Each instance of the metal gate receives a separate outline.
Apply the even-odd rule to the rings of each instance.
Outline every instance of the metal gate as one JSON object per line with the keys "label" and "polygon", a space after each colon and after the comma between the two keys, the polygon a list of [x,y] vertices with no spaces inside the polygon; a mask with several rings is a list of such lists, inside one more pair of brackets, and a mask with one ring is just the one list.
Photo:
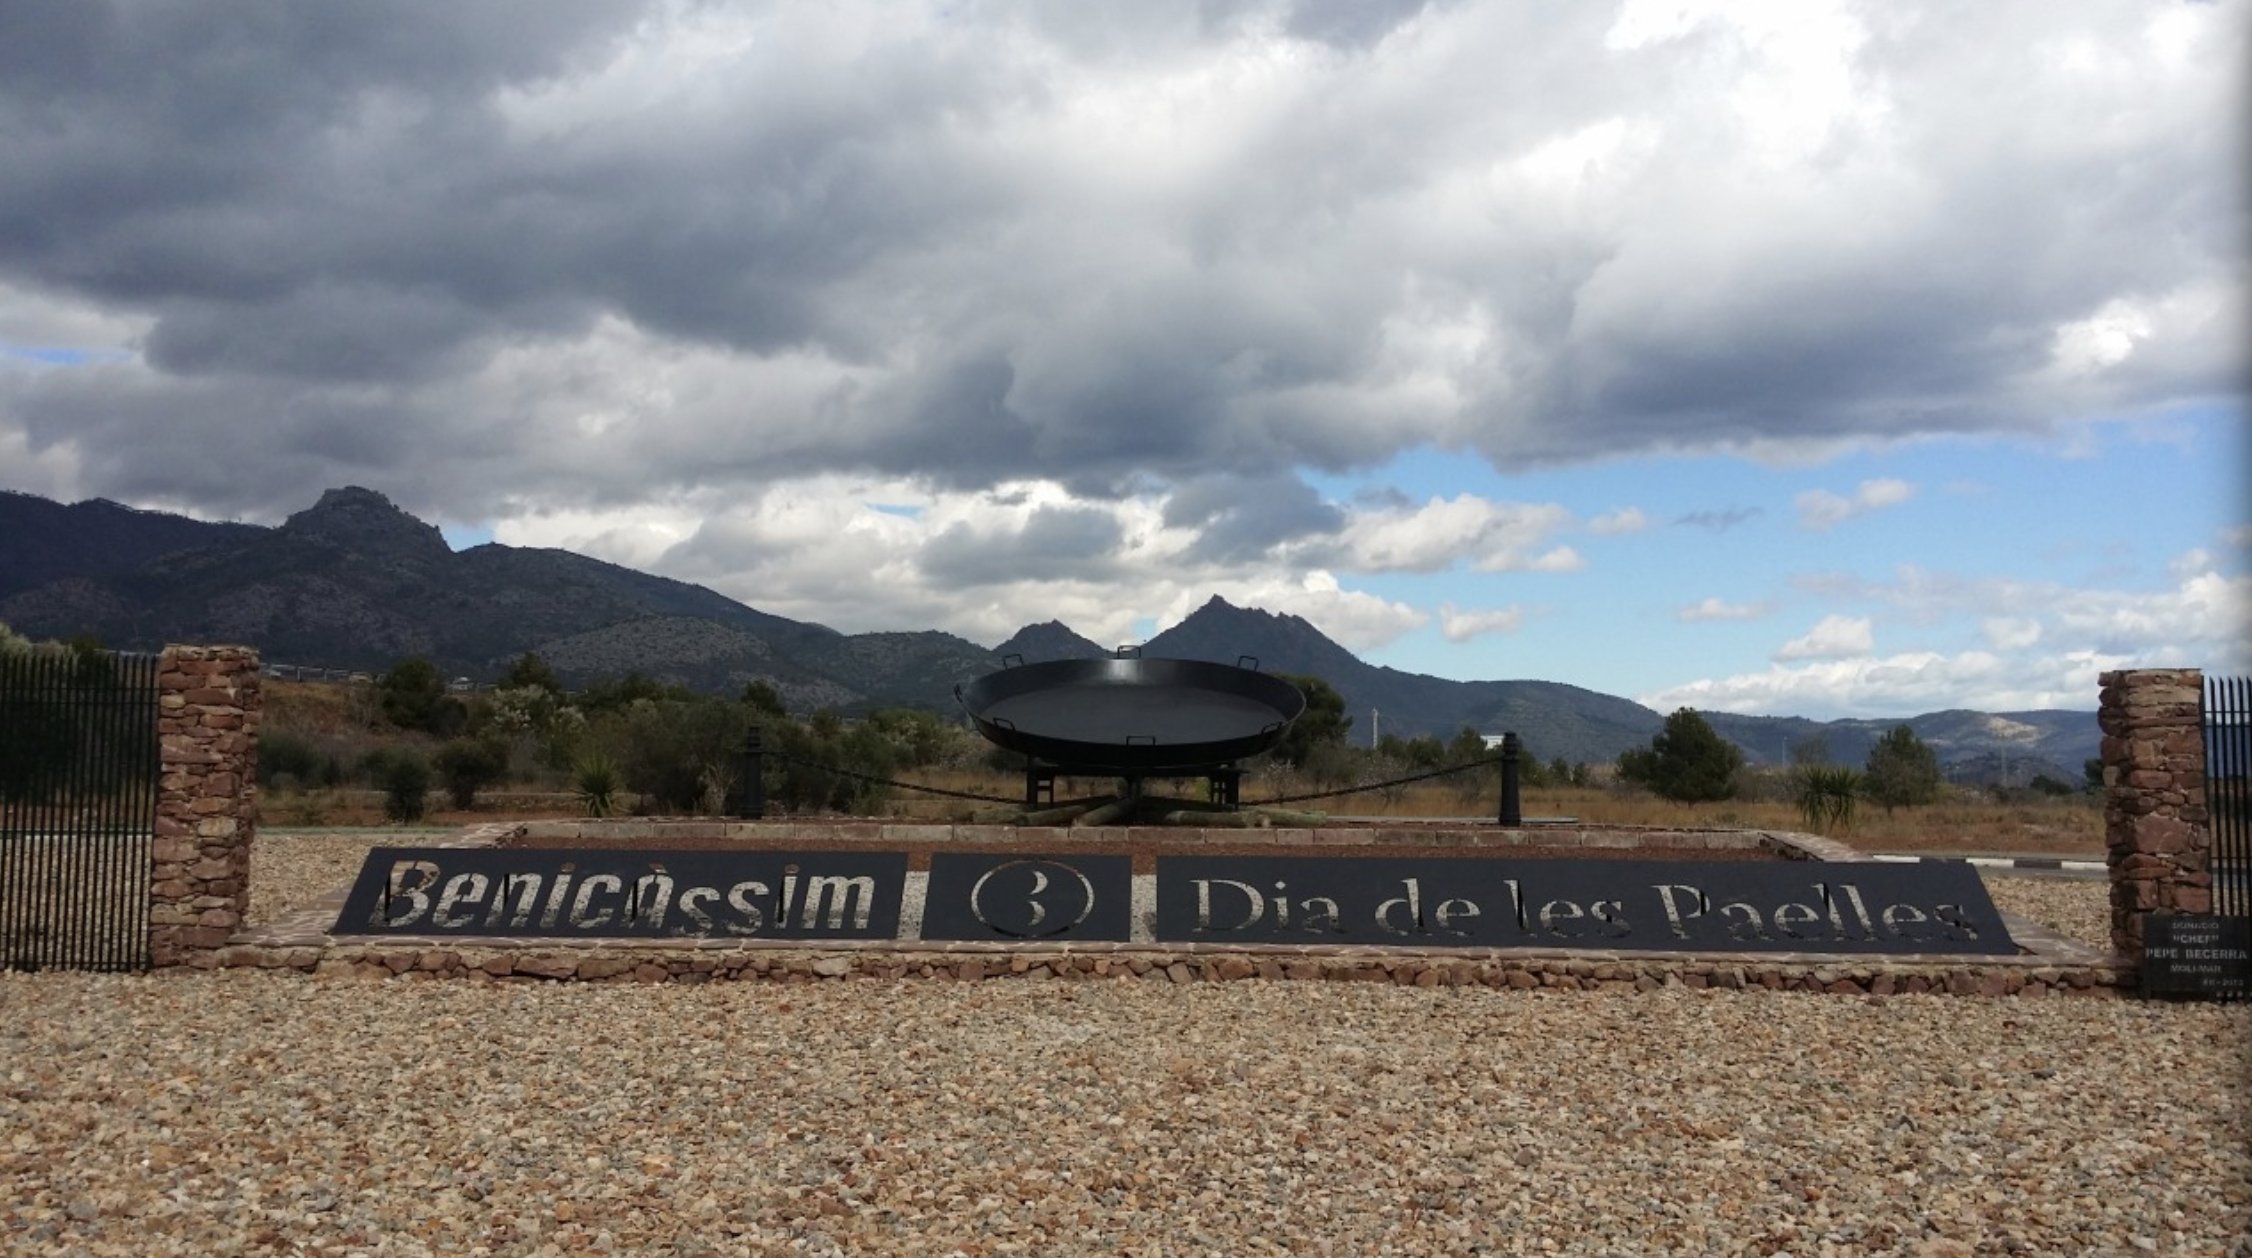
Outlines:
{"label": "metal gate", "polygon": [[148,969],[149,885],[159,772],[157,658],[93,651],[40,648],[0,654],[0,968],[126,971]]}
{"label": "metal gate", "polygon": [[2213,845],[2212,862],[2214,913],[2226,917],[2252,917],[2252,680],[2237,678],[2207,678],[2202,725],[2206,757],[2206,802]]}

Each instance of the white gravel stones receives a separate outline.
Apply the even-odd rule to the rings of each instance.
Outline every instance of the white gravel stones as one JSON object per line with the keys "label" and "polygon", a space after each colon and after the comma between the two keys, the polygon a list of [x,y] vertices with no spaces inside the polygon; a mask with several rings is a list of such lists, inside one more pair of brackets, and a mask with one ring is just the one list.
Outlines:
{"label": "white gravel stones", "polygon": [[2109,882],[2100,878],[2064,878],[2051,875],[2017,875],[1984,869],[1981,876],[1992,900],[2002,912],[2019,915],[2051,927],[2064,937],[2107,952],[2111,951]]}
{"label": "white gravel stones", "polygon": [[[331,980],[227,970],[142,978],[0,974],[0,1252],[101,1254],[320,1253],[1296,1254],[1965,1254],[2252,1253],[2252,1008],[2094,999],[1856,998],[1747,991],[1527,992],[1323,982],[766,982],[642,985]],[[266,921],[344,886],[370,839],[263,836],[254,855],[252,920]],[[1998,905],[2101,948],[2109,939],[2105,883],[1988,875]]]}
{"label": "white gravel stones", "polygon": [[233,970],[134,978],[62,974],[0,976],[0,1245],[35,1253],[1232,1253],[2113,1253],[2226,1253],[2252,1229],[2252,1125],[2243,1088],[2252,1009],[2096,1000],[1863,999],[1750,992],[1537,993],[1333,983],[989,982],[611,985],[333,981]]}
{"label": "white gravel stones", "polygon": [[250,901],[244,918],[247,925],[264,925],[291,911],[309,907],[324,896],[344,890],[358,874],[367,851],[379,845],[411,846],[418,840],[406,837],[390,840],[364,833],[345,835],[315,835],[261,832],[252,843]]}

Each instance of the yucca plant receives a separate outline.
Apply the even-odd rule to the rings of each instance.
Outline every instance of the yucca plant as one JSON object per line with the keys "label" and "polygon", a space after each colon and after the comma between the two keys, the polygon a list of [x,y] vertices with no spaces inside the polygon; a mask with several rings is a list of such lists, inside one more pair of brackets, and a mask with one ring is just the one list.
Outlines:
{"label": "yucca plant", "polygon": [[614,813],[618,795],[624,788],[623,774],[618,765],[606,755],[595,753],[578,761],[573,769],[576,798],[587,815],[598,818],[606,817]]}
{"label": "yucca plant", "polygon": [[1803,765],[1793,772],[1793,789],[1801,816],[1809,828],[1818,832],[1844,832],[1850,829],[1854,816],[1856,801],[1862,786],[1862,773],[1849,767],[1832,765]]}
{"label": "yucca plant", "polygon": [[701,788],[699,802],[703,815],[714,816],[722,814],[726,809],[726,802],[733,776],[725,763],[711,762],[704,765],[699,772],[698,779]]}

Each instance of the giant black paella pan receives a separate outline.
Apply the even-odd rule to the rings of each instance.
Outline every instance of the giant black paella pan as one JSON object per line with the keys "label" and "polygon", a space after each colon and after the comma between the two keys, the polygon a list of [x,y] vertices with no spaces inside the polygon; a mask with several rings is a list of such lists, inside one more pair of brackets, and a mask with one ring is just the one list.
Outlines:
{"label": "giant black paella pan", "polygon": [[1057,661],[1006,668],[956,688],[956,695],[982,734],[996,745],[1070,770],[1131,776],[1192,774],[1271,749],[1306,705],[1296,686],[1251,667],[1190,660],[1123,657]]}

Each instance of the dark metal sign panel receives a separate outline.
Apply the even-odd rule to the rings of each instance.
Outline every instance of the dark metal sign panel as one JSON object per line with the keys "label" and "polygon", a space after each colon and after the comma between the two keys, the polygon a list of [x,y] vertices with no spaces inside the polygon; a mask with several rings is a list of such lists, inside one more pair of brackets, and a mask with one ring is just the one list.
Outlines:
{"label": "dark metal sign panel", "polygon": [[1951,863],[1610,861],[1199,856],[1158,858],[1156,938],[1162,942],[1225,942],[1255,944],[1380,944],[1428,947],[1541,947],[1625,950],[2013,955],[2018,951],[1972,866]]}
{"label": "dark metal sign panel", "polygon": [[377,848],[370,852],[334,929],[341,935],[678,938],[885,939],[896,937],[908,862],[904,853],[824,852]]}
{"label": "dark metal sign panel", "polygon": [[2239,1000],[2252,998],[2252,917],[2153,913],[2143,918],[2144,949],[2139,988],[2144,995],[2167,995]]}
{"label": "dark metal sign panel", "polygon": [[1128,941],[1130,936],[1132,875],[1130,857],[1119,855],[1039,855],[943,852],[932,855],[921,933],[923,939],[1039,942]]}

